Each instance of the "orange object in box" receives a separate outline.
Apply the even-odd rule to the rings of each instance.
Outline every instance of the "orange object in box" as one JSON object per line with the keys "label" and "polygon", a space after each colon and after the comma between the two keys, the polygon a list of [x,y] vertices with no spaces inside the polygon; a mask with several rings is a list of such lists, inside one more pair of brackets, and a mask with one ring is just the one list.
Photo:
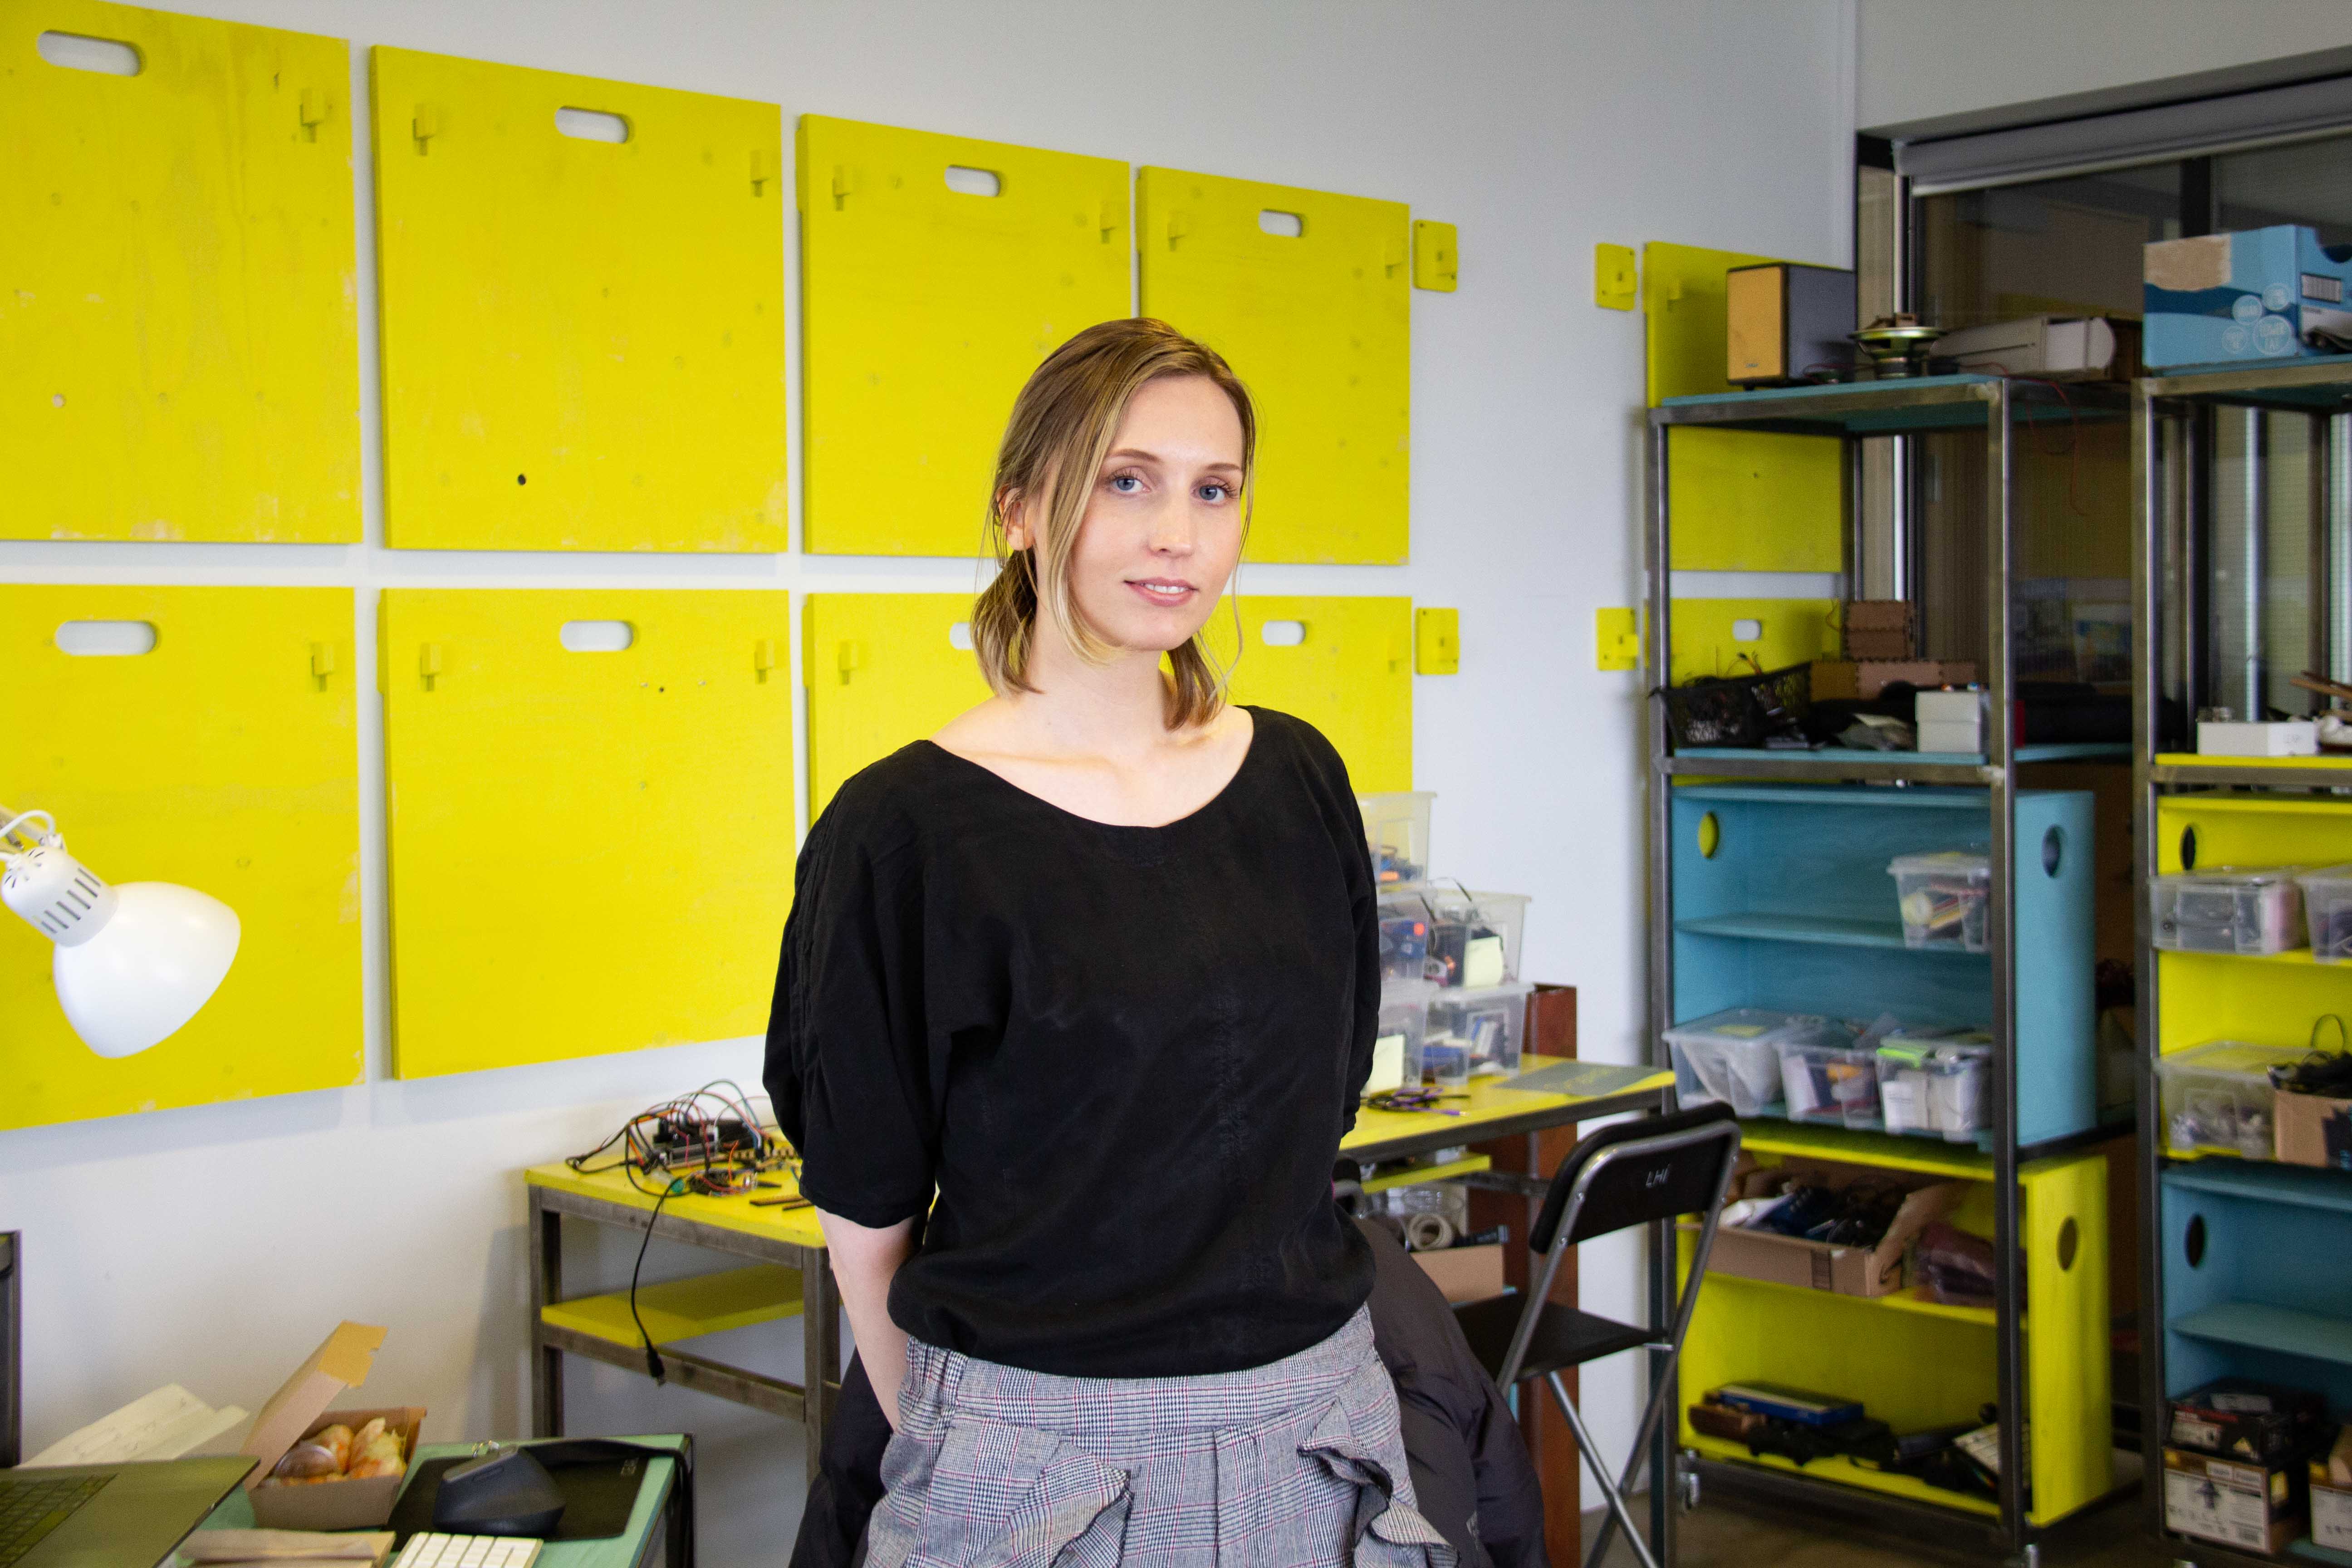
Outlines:
{"label": "orange object in box", "polygon": [[[366,1381],[373,1355],[388,1331],[384,1328],[347,1321],[341,1323],[262,1407],[240,1452],[256,1459],[256,1467],[244,1483],[257,1523],[261,1528],[324,1531],[377,1528],[387,1521],[415,1454],[425,1410],[422,1406],[330,1411],[333,1400]],[[357,1427],[380,1415],[400,1437],[404,1474],[293,1485],[267,1485],[271,1472],[292,1447],[338,1421]]]}

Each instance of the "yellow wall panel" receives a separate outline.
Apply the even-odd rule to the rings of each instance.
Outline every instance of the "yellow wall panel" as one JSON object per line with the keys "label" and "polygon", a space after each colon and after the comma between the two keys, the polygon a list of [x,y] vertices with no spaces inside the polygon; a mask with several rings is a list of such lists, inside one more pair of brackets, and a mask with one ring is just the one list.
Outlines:
{"label": "yellow wall panel", "polygon": [[2032,1518],[2055,1521],[2106,1496],[2114,1485],[2106,1160],[2095,1153],[2074,1159],[2036,1163],[2021,1173],[2024,1269],[2030,1284],[2025,1339],[2032,1416]]}
{"label": "yellow wall panel", "polygon": [[[51,810],[71,852],[110,882],[166,881],[198,889],[229,904],[241,921],[240,950],[220,990],[187,1026],[145,1053],[113,1060],[96,1057],[70,1032],[48,978],[52,946],[10,917],[0,948],[0,1129],[353,1084],[362,1078],[357,739],[352,658],[353,597],[348,589],[33,586],[0,584],[0,689],[11,693],[11,744],[0,749],[0,798],[13,808]],[[68,656],[55,642],[59,625],[73,620],[144,620],[156,629],[152,650],[132,657]]]}
{"label": "yellow wall panel", "polygon": [[[807,547],[812,552],[969,556],[983,553],[982,521],[998,445],[1017,392],[1045,355],[1086,326],[1131,313],[1128,168],[1125,163],[811,115],[799,127]],[[996,177],[994,195],[949,187],[950,167]]]}
{"label": "yellow wall panel", "polygon": [[[1828,572],[1843,571],[1842,531],[1843,481],[1841,443],[1819,437],[1678,428],[1671,437],[1670,494],[1673,524],[1672,565],[1678,570]],[[1726,378],[1727,354],[1723,278],[1729,268],[1776,258],[1652,242],[1644,247],[1643,265],[1650,405],[1655,407],[1664,397],[1738,391]]]}
{"label": "yellow wall panel", "polygon": [[[1674,665],[1670,679],[1675,684],[1701,676],[1728,677],[1757,673],[1745,660],[1751,656],[1764,671],[1836,655],[1840,646],[1833,620],[1839,605],[1832,600],[1685,598],[1672,601],[1671,639]],[[1756,637],[1742,640],[1740,622],[1755,622]]]}
{"label": "yellow wall panel", "polygon": [[[380,47],[373,51],[388,544],[402,548],[760,552],[786,547],[782,252],[785,203],[779,109],[766,104]],[[566,135],[556,125],[563,108],[620,116],[628,133],[619,143]]]}
{"label": "yellow wall panel", "polygon": [[[755,1034],[765,1026],[794,858],[789,595],[772,591],[528,590],[388,590],[382,598],[379,676],[385,691],[396,1072],[405,1078]],[[563,626],[572,621],[627,623],[635,639],[623,651],[575,652],[562,645]]]}
{"label": "yellow wall panel", "polygon": [[957,626],[968,626],[973,596],[956,594],[819,594],[803,601],[803,629],[807,648],[802,669],[809,689],[810,819],[819,816],[842,783],[866,766],[912,742],[929,737],[955,717],[991,696],[972,653],[950,640]]}
{"label": "yellow wall panel", "polygon": [[[343,41],[87,0],[9,0],[0,50],[0,471],[6,475],[0,538],[344,542],[361,538],[355,260],[348,51]],[[130,44],[142,68],[127,77],[49,63],[38,51],[45,30]]]}
{"label": "yellow wall panel", "polygon": [[[1315,725],[1339,752],[1358,792],[1400,791],[1412,788],[1412,622],[1411,600],[1402,596],[1245,595],[1239,598],[1244,652],[1231,666],[1231,699],[1290,713]],[[1206,628],[1213,651],[1220,660],[1232,660],[1234,629],[1231,608],[1221,605]],[[1268,624],[1298,622],[1304,638],[1294,646],[1273,645],[1265,640]]]}
{"label": "yellow wall panel", "polygon": [[[1410,325],[1410,227],[1405,205],[1160,168],[1144,168],[1137,184],[1142,310],[1206,342],[1224,355],[1254,395],[1259,416],[1259,467],[1247,558],[1262,562],[1399,563],[1408,553]],[[1290,237],[1265,232],[1260,218],[1267,212],[1297,216],[1299,231]]]}

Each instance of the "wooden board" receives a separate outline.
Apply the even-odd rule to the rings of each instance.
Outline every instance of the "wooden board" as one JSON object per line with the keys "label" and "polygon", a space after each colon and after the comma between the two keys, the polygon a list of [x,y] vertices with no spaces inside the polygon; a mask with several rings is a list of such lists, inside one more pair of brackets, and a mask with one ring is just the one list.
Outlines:
{"label": "wooden board", "polygon": [[1128,166],[1122,162],[812,115],[802,117],[799,132],[807,548],[816,553],[969,556],[983,553],[982,523],[999,443],[1016,395],[1039,362],[1082,328],[1131,312]]}
{"label": "wooden board", "polygon": [[[0,539],[331,542],[361,538],[361,459],[350,71],[343,41],[89,0],[7,0],[0,42]],[[127,76],[52,63],[41,54],[45,34],[129,46],[140,68]]]}
{"label": "wooden board", "polygon": [[[393,589],[383,594],[379,644],[385,700],[396,1074],[407,1078],[757,1034],[765,1028],[794,860],[788,595],[771,591]],[[571,622],[626,623],[635,638],[624,651],[574,652],[561,638]]]}
{"label": "wooden board", "polygon": [[[377,47],[372,53],[388,545],[403,548],[604,551],[775,552],[787,546],[782,257],[786,202],[776,106]],[[576,109],[619,118],[627,137],[618,143],[563,134],[557,113]]]}
{"label": "wooden board", "polygon": [[[221,899],[238,915],[242,938],[235,963],[214,998],[180,1032],[138,1056],[107,1060],[81,1045],[59,1011],[49,977],[53,948],[10,916],[0,947],[0,1130],[362,1082],[362,907],[352,593],[343,588],[96,587],[0,584],[0,686],[12,693],[12,743],[0,768],[0,797],[14,808],[51,810],[70,851],[108,881],[179,883]],[[69,656],[56,642],[60,625],[81,620],[145,622],[155,629],[152,651],[126,657]]]}

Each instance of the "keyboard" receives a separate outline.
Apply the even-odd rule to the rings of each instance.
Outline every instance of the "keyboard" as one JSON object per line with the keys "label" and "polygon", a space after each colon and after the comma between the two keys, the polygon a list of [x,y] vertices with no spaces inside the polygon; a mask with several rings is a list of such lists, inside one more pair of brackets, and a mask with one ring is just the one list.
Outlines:
{"label": "keyboard", "polygon": [[16,1563],[112,1479],[111,1474],[35,1481],[0,1480],[0,1568]]}
{"label": "keyboard", "polygon": [[421,1532],[411,1537],[395,1560],[393,1568],[530,1568],[542,1542],[530,1538],[432,1533]]}

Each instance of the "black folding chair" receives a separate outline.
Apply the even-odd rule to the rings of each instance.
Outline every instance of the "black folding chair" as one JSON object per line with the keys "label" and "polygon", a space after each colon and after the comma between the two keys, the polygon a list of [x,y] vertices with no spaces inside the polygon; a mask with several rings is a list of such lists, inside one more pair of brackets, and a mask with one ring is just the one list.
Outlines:
{"label": "black folding chair", "polygon": [[[1622,1521],[1643,1568],[1660,1568],[1623,1500],[1668,1398],[1671,1374],[1691,1320],[1741,1138],[1733,1110],[1719,1101],[1669,1116],[1612,1124],[1581,1140],[1556,1173],[1530,1237],[1531,1248],[1544,1259],[1539,1280],[1524,1297],[1501,1296],[1455,1309],[1471,1347],[1501,1387],[1538,1379],[1548,1384],[1593,1468],[1611,1513],[1585,1557],[1586,1568],[1595,1568],[1607,1550],[1616,1524]],[[1696,1213],[1703,1215],[1690,1271],[1665,1337],[1549,1300],[1560,1262],[1574,1247],[1592,1237]],[[1624,1471],[1613,1483],[1559,1374],[1565,1369],[1634,1348],[1659,1353],[1652,1367],[1654,1393],[1642,1417]]]}

